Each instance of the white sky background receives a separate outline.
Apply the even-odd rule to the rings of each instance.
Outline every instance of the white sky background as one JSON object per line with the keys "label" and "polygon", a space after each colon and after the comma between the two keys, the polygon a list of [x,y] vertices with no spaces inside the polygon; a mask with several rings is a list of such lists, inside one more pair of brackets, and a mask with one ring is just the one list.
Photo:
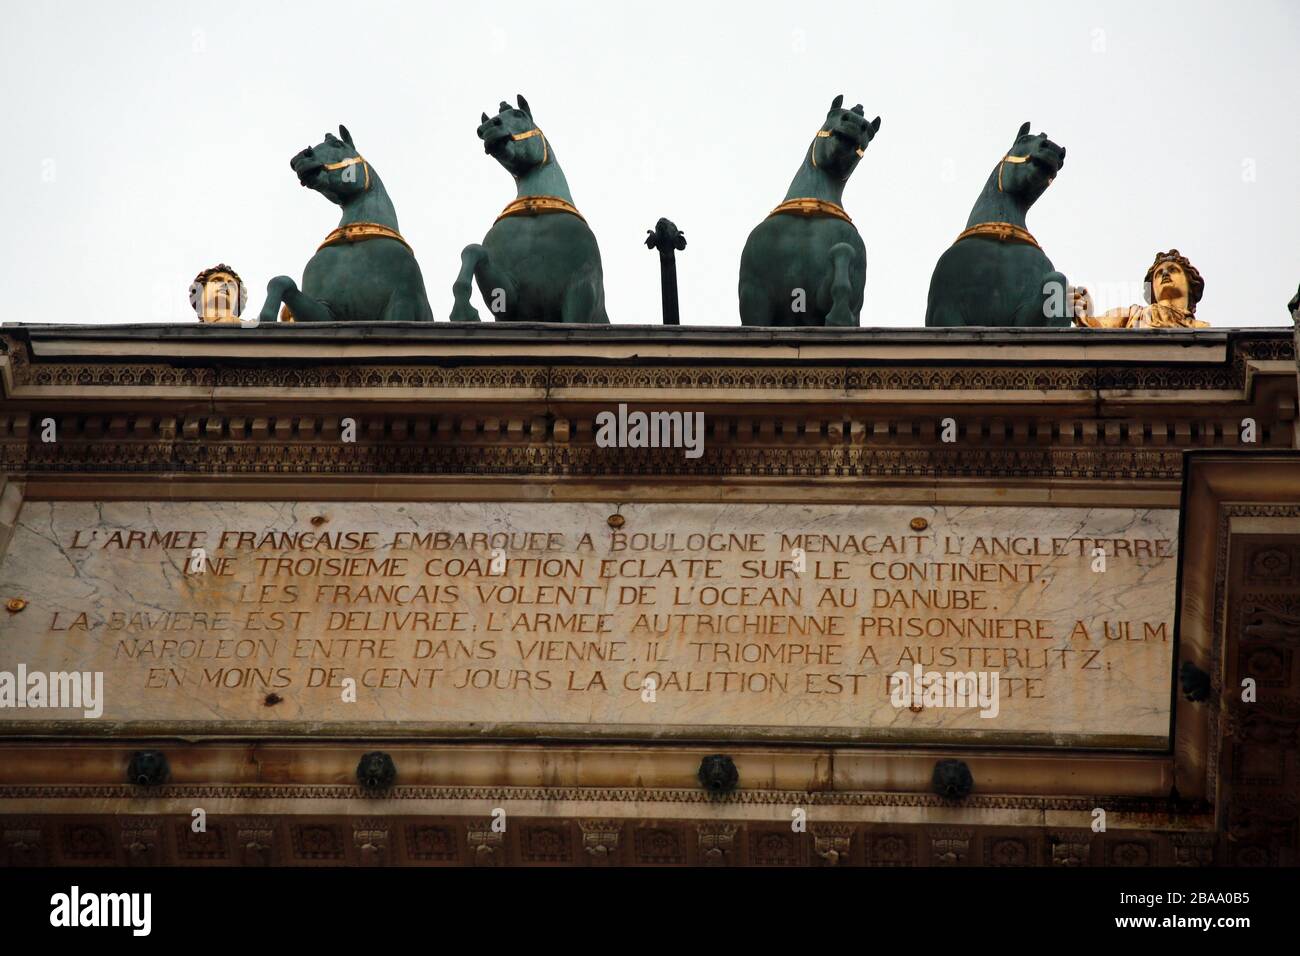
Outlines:
{"label": "white sky background", "polygon": [[186,291],[196,272],[222,261],[235,267],[249,287],[249,310],[259,310],[270,276],[295,277],[338,218],[338,208],[297,184],[288,160],[343,122],[384,180],[423,271],[434,315],[445,321],[462,246],[479,240],[514,192],[510,176],[484,153],[475,132],[480,113],[524,93],[602,247],[608,315],[618,324],[660,322],[658,257],[642,245],[646,230],[665,214],[685,230],[690,246],[677,257],[684,324],[737,325],[737,265],[747,233],[779,202],[836,93],[882,117],[882,128],[846,189],[845,202],[869,250],[864,326],[921,327],[933,263],[961,230],[977,193],[1025,119],[1068,149],[1064,169],[1028,216],[1029,227],[1069,281],[1092,289],[1096,311],[1140,301],[1142,278],[1156,251],[1177,246],[1207,279],[1198,316],[1217,326],[1289,325],[1285,307],[1300,277],[1300,3],[1281,2],[846,2],[435,3],[316,0],[290,3],[5,3],[0,23],[0,76],[9,227],[0,232],[1,320],[31,322],[194,322]]}

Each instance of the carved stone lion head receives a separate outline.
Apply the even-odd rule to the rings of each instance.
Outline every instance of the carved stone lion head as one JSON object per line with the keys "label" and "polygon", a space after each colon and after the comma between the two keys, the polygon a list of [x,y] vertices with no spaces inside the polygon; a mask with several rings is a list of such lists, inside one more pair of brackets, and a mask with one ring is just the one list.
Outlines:
{"label": "carved stone lion head", "polygon": [[721,794],[730,793],[738,787],[739,773],[733,760],[730,756],[718,754],[703,757],[698,773],[698,778],[702,786],[711,793]]}
{"label": "carved stone lion head", "polygon": [[394,782],[397,774],[397,770],[394,762],[389,754],[377,751],[364,754],[357,767],[356,774],[358,782],[365,790],[384,790],[390,788]]}

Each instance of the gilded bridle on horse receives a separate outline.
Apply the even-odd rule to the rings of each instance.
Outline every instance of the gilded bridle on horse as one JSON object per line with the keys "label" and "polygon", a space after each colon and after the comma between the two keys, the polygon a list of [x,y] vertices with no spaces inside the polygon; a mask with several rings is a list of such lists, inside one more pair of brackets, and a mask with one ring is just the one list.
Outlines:
{"label": "gilded bridle on horse", "polygon": [[364,190],[369,191],[371,183],[368,163],[364,159],[358,152],[358,155],[335,163],[323,164],[323,170],[332,171],[353,166],[359,163],[363,165],[365,178],[364,183]]}
{"label": "gilded bridle on horse", "polygon": [[[551,213],[569,213],[585,223],[585,219],[574,205],[560,197],[545,195],[522,196],[508,204],[494,222],[515,216],[526,215],[530,216]],[[513,142],[523,141],[534,137],[540,137],[543,148],[543,155],[540,165],[545,166],[549,160],[548,140],[539,127],[535,126],[526,132],[509,134]]]}
{"label": "gilded bridle on horse", "polygon": [[[826,129],[822,129],[817,132],[814,140],[810,148],[810,159],[814,168],[817,168],[815,153],[816,140],[820,138],[827,138],[833,135],[833,131]],[[862,158],[865,154],[865,148],[859,146],[856,150],[857,157]]]}
{"label": "gilded bridle on horse", "polygon": [[538,127],[535,126],[531,129],[522,133],[511,134],[511,140],[516,142],[521,141],[537,136],[541,137],[543,148],[543,155],[541,165],[546,165],[548,161],[548,151],[547,140],[544,134]]}
{"label": "gilded bridle on horse", "polygon": [[[969,228],[960,233],[954,243],[973,236],[983,236],[1003,242],[1018,242],[1042,248],[1028,230],[1010,223],[1002,222],[983,222]],[[1022,164],[1030,161],[1031,155],[1017,156],[1007,153],[1001,160],[998,167],[998,191],[1003,192],[1002,174],[1005,163]],[[1048,179],[1048,186],[1053,181],[1053,177]]]}

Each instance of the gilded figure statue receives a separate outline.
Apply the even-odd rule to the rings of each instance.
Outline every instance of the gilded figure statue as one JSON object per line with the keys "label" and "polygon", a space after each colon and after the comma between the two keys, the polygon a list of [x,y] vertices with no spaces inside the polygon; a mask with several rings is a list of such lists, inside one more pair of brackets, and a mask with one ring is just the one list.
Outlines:
{"label": "gilded figure statue", "polygon": [[225,324],[238,322],[247,301],[247,291],[239,275],[228,265],[220,264],[199,273],[190,285],[189,300],[200,321],[206,324]]}
{"label": "gilded figure statue", "polygon": [[1074,305],[1074,322],[1079,326],[1099,328],[1202,328],[1210,324],[1195,317],[1197,305],[1204,292],[1204,280],[1191,262],[1176,249],[1157,254],[1144,279],[1144,296],[1147,304],[1111,309],[1099,316],[1092,315],[1092,302],[1085,288],[1078,289]]}

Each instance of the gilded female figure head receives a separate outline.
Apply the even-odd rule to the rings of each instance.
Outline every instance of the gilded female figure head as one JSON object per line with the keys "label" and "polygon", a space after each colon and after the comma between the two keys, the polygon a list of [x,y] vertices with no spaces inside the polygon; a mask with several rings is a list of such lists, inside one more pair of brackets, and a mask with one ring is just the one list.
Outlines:
{"label": "gilded female figure head", "polygon": [[1144,279],[1144,295],[1147,302],[1187,300],[1187,311],[1194,313],[1204,290],[1204,281],[1199,272],[1176,248],[1157,254]]}

